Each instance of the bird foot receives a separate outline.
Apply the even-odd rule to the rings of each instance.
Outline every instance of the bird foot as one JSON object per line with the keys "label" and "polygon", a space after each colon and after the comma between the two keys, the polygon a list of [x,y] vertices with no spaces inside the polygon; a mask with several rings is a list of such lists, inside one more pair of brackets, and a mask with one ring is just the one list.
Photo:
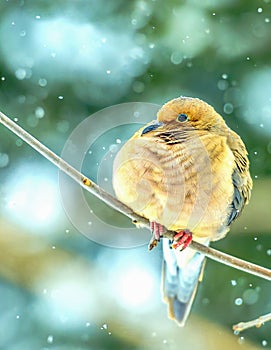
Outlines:
{"label": "bird foot", "polygon": [[160,241],[160,239],[163,235],[164,231],[165,233],[165,228],[164,226],[160,224],[155,222],[151,222],[150,225],[150,229],[153,234],[154,238],[156,238],[157,241]]}
{"label": "bird foot", "polygon": [[149,250],[151,250],[155,247],[156,247],[162,236],[165,231],[165,227],[162,225],[158,223],[154,222],[150,222],[150,229],[152,233],[152,237],[149,243],[149,247],[148,245]]}
{"label": "bird foot", "polygon": [[172,245],[173,248],[176,249],[180,247],[181,247],[180,251],[181,251],[188,247],[192,241],[192,233],[188,230],[183,230],[179,232],[174,236],[174,242]]}

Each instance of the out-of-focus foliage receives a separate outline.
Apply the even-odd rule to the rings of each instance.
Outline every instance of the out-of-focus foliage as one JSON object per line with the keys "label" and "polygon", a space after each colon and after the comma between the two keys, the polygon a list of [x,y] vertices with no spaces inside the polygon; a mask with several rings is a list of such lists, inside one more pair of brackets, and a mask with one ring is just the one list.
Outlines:
{"label": "out-of-focus foliage", "polygon": [[[180,95],[196,96],[212,104],[225,118],[228,124],[242,136],[249,150],[253,178],[255,182],[255,198],[241,220],[233,227],[233,234],[216,244],[218,248],[270,267],[270,207],[271,139],[271,0],[254,1],[214,0],[163,1],[159,0],[69,1],[0,0],[0,109],[55,151],[60,154],[66,139],[75,127],[89,115],[105,107],[125,102],[143,101],[160,104]],[[165,306],[160,300],[160,251],[147,253],[146,247],[128,250],[112,249],[97,245],[75,231],[62,209],[58,192],[57,170],[28,146],[1,125],[0,132],[1,223],[0,286],[0,349],[178,349],[214,349],[221,348],[248,349],[271,348],[270,324],[248,331],[238,336],[231,334],[231,324],[250,319],[271,311],[270,285],[265,281],[209,261],[187,328],[181,329],[167,319]],[[105,138],[96,143],[87,171],[94,179],[97,165],[112,141]],[[103,211],[112,224],[120,217],[96,202],[98,210]],[[132,134],[128,127],[120,136],[113,135],[113,147]]]}

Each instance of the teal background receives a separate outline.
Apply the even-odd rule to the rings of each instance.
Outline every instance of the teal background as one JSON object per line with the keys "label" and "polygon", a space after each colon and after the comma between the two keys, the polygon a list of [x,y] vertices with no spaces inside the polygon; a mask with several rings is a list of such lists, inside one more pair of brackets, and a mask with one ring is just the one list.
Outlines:
{"label": "teal background", "polygon": [[[216,248],[270,268],[271,192],[271,9],[270,0],[258,1],[209,0],[165,1],[158,0],[114,1],[99,0],[58,1],[0,0],[0,109],[59,155],[73,129],[88,116],[106,107],[125,102],[149,102],[161,105],[170,99],[182,95],[199,97],[211,104],[225,119],[229,126],[240,134],[248,148],[254,187],[251,203],[226,238],[212,245]],[[234,335],[231,329],[233,324],[252,319],[271,311],[270,282],[208,260],[203,281],[200,286],[188,325],[183,330],[167,318],[166,305],[160,300],[160,281],[161,253],[159,249],[149,253],[146,246],[132,249],[114,249],[96,244],[77,232],[65,214],[58,189],[58,171],[51,164],[1,125],[0,130],[0,250],[0,348],[12,350],[23,349],[191,349],[271,349],[271,323]],[[118,138],[122,143],[133,133],[132,128],[128,127],[107,134],[94,144],[92,157],[87,158],[83,169],[95,180],[99,162],[112,145],[118,145]],[[101,216],[113,225],[130,225],[128,221],[92,198],[87,197]]]}

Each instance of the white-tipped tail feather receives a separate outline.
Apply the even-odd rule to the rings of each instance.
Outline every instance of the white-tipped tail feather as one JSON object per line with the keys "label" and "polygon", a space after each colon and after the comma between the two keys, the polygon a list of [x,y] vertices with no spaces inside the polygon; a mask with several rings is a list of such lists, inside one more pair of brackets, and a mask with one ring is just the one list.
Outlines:
{"label": "white-tipped tail feather", "polygon": [[[188,248],[181,252],[172,248],[169,239],[163,239],[163,251],[164,255],[163,270],[162,284],[164,299],[168,306],[169,317],[176,320],[176,321],[180,326],[184,326],[187,318],[190,312],[197,289],[197,286],[204,266],[205,256],[193,250]],[[208,241],[203,243],[208,244]]]}

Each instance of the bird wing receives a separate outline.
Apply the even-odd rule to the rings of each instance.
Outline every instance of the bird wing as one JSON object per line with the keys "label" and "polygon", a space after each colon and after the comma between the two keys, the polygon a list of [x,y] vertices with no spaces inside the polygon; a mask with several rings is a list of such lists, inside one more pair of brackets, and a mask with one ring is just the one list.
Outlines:
{"label": "bird wing", "polygon": [[232,177],[232,181],[234,189],[233,197],[232,201],[230,205],[230,211],[229,215],[227,219],[227,227],[240,215],[245,204],[247,204],[250,198],[252,186],[252,180],[250,176],[249,169],[249,161],[247,155],[247,151],[240,137],[234,132],[230,130],[228,135],[227,142],[234,156],[235,162],[235,166],[233,170]]}

